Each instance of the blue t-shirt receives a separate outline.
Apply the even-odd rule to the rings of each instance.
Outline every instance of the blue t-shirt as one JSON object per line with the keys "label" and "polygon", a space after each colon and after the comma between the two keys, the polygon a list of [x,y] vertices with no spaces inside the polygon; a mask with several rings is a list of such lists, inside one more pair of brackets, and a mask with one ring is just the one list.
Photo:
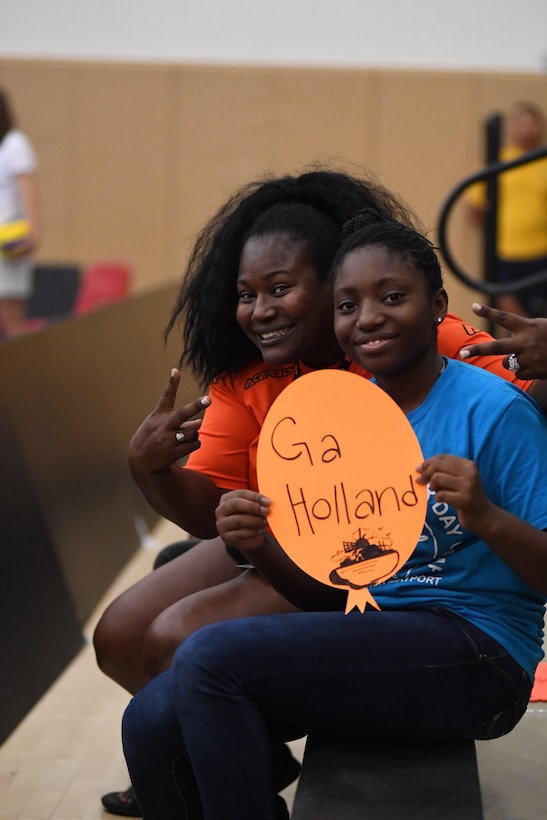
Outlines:
{"label": "blue t-shirt", "polygon": [[[455,360],[449,360],[445,369],[422,404],[408,415],[426,459],[441,452],[473,460],[477,465],[486,494],[498,506],[540,529],[547,529],[547,422],[536,403],[517,387],[486,371]],[[380,609],[412,609],[441,606],[465,618],[496,639],[533,679],[536,666],[543,656],[542,645],[545,598],[531,588],[477,536],[461,527],[455,509],[444,503],[436,502],[434,494],[428,489],[428,507],[425,527],[415,550],[408,561],[393,577],[371,589]]]}

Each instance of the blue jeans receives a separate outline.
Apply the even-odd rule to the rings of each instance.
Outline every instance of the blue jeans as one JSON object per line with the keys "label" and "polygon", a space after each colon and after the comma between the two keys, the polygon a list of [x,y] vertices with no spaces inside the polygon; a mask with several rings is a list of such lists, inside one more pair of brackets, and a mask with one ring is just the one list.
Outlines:
{"label": "blue jeans", "polygon": [[179,647],[170,670],[149,683],[129,704],[123,719],[124,751],[132,780],[145,820],[196,820],[201,817],[200,797],[205,820],[275,820],[270,751],[271,737],[290,739],[314,731],[352,738],[383,741],[441,742],[499,737],[512,729],[525,711],[532,685],[526,674],[496,641],[457,616],[438,609],[429,611],[277,614],[229,621],[201,628]]}

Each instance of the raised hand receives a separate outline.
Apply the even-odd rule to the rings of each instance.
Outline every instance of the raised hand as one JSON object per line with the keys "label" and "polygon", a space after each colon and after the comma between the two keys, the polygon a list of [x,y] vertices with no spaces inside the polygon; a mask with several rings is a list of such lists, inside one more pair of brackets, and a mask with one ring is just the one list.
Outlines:
{"label": "raised hand", "polygon": [[475,314],[499,325],[510,332],[511,336],[490,342],[467,346],[460,351],[460,357],[464,359],[479,355],[505,355],[503,363],[506,368],[513,370],[519,379],[547,379],[547,318],[527,318],[486,306],[475,303],[471,306]]}
{"label": "raised hand", "polygon": [[193,418],[211,403],[207,396],[203,396],[175,410],[175,403],[181,376],[179,369],[173,368],[169,380],[154,409],[144,420],[131,439],[129,446],[129,463],[133,472],[142,473],[153,473],[168,469],[182,457],[200,448],[199,435],[201,420]]}

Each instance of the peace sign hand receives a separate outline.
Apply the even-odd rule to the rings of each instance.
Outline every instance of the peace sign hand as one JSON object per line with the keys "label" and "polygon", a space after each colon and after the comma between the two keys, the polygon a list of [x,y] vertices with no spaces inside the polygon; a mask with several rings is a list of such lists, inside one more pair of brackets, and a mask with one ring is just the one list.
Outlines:
{"label": "peace sign hand", "polygon": [[181,458],[200,448],[199,433],[201,419],[192,418],[210,405],[209,397],[203,396],[175,410],[175,403],[181,376],[179,369],[173,368],[169,380],[154,409],[143,421],[131,439],[128,454],[130,468],[133,474],[148,474],[167,470]]}
{"label": "peace sign hand", "polygon": [[[471,308],[478,315],[501,326],[511,332],[511,336],[490,342],[467,346],[460,350],[460,358],[466,359],[473,356],[486,355],[505,355],[503,366],[509,369],[519,368],[515,370],[518,379],[547,379],[547,318],[528,318],[519,316],[515,314],[474,303]],[[516,357],[516,363],[511,367],[510,356]]]}

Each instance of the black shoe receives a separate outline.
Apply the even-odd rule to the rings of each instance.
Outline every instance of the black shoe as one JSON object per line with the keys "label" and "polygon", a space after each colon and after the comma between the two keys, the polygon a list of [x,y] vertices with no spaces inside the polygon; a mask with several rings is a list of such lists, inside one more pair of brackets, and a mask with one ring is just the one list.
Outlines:
{"label": "black shoe", "polygon": [[285,743],[276,742],[272,744],[272,762],[273,780],[275,791],[278,793],[282,791],[295,780],[300,776],[301,764],[292,754],[290,747]]}
{"label": "black shoe", "polygon": [[155,569],[173,560],[173,559],[186,552],[200,542],[201,539],[190,537],[182,541],[176,542],[165,547],[157,554],[152,568]]}
{"label": "black shoe", "polygon": [[103,806],[107,812],[116,815],[132,817],[142,817],[142,812],[134,793],[133,788],[130,786],[126,791],[109,793],[100,798]]}
{"label": "black shoe", "polygon": [[[284,743],[273,743],[272,748],[272,756],[274,787],[277,793],[283,790],[299,776],[301,769],[301,764],[292,754],[290,747]],[[131,786],[125,791],[108,793],[101,798],[103,806],[109,813],[121,816],[142,817],[142,812]],[[278,795],[276,799],[276,820],[289,820],[289,814],[285,801]]]}

